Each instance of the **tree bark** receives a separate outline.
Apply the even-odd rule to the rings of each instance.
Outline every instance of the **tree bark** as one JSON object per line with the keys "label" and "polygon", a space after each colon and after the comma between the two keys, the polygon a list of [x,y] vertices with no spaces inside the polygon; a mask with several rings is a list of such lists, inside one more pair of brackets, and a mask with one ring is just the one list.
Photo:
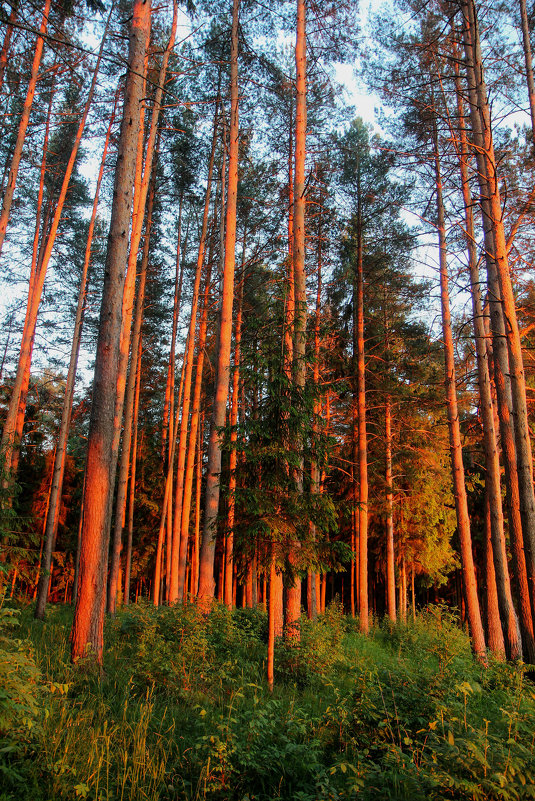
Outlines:
{"label": "tree bark", "polygon": [[[500,314],[497,308],[500,304],[504,328],[503,334],[507,345],[512,406],[518,482],[518,500],[525,554],[532,619],[535,611],[535,498],[533,486],[533,470],[527,411],[525,380],[521,343],[508,260],[508,250],[504,230],[498,170],[493,143],[490,110],[484,76],[476,11],[473,0],[460,0],[463,17],[463,37],[466,60],[472,127],[475,139],[474,143],[482,165],[478,170],[484,225],[488,225],[492,232],[493,258],[487,261],[487,265],[496,270],[496,282],[493,275],[489,276],[491,318],[492,326]],[[514,494],[516,488],[510,484],[511,502],[511,514],[516,514]],[[497,330],[493,335],[493,344],[495,351],[499,348]],[[499,402],[500,418],[507,414],[504,404]],[[514,461],[513,453],[509,452],[504,458]],[[500,373],[496,371],[496,379],[501,380]]]}
{"label": "tree bark", "polygon": [[123,599],[124,605],[129,605],[130,599],[130,589],[132,561],[134,508],[136,477],[137,454],[138,448],[138,425],[141,379],[142,337],[140,332],[139,346],[137,356],[136,383],[135,390],[133,419],[132,423],[134,435],[132,447],[129,497],[128,502],[128,519],[127,542],[125,569],[125,578],[124,595]]}
{"label": "tree bark", "polygon": [[492,534],[491,508],[489,494],[485,493],[485,549],[487,629],[489,649],[497,659],[504,660],[506,655],[505,643],[500,618],[499,602],[494,560]]}
{"label": "tree bark", "polygon": [[357,174],[357,245],[356,308],[357,334],[357,400],[358,446],[359,506],[358,515],[359,565],[359,614],[360,632],[367,634],[369,630],[368,595],[368,477],[366,411],[365,365],[364,316],[363,239],[361,205],[360,165]]}
{"label": "tree bark", "polygon": [[86,301],[88,273],[91,259],[91,252],[100,191],[111,133],[115,118],[117,95],[106,135],[96,187],[91,217],[90,219],[82,273],[80,281],[72,344],[60,426],[56,450],[49,506],[46,519],[45,542],[41,572],[37,595],[37,601],[34,615],[36,619],[43,619],[48,595],[48,575],[50,568],[53,544],[56,538],[64,474],[67,446],[67,441],[70,425],[76,376]]}
{"label": "tree bark", "polygon": [[[293,334],[294,366],[294,378],[297,391],[302,395],[305,389],[306,373],[306,345],[307,311],[305,258],[305,172],[307,109],[306,52],[306,7],[305,0],[297,0],[297,22],[295,52],[296,78],[296,99],[294,173],[293,260],[295,309]],[[299,640],[298,624],[301,612],[301,577],[297,574],[292,576],[287,598],[286,630],[289,638]],[[304,447],[303,434],[298,437],[297,446],[300,451],[300,467],[298,468],[297,485],[298,492],[303,493],[304,460],[302,452]],[[298,555],[301,545],[296,539],[290,545],[289,561],[294,571],[299,570]]]}
{"label": "tree bark", "polygon": [[209,604],[214,595],[215,586],[213,572],[215,552],[215,542],[220,490],[219,484],[221,468],[221,432],[224,425],[229,384],[229,378],[235,257],[236,223],[236,210],[238,179],[238,147],[239,125],[238,86],[238,34],[239,0],[233,0],[231,47],[231,113],[229,139],[229,155],[224,264],[221,313],[219,331],[219,344],[217,360],[217,377],[208,450],[205,501],[205,513],[201,546],[198,596],[202,604]]}
{"label": "tree bark", "polygon": [[[42,259],[38,263],[32,290],[28,300],[28,305],[20,350],[16,376],[10,399],[8,410],[0,444],[0,449],[4,458],[4,470],[6,483],[10,479],[12,471],[12,462],[19,410],[21,393],[25,375],[29,373],[37,316],[48,266],[54,245],[70,181],[90,108],[92,103],[110,20],[111,14],[107,21],[84,110],[76,134],[75,139],[66,168],[51,225],[43,251]],[[0,217],[0,251],[3,243],[2,222]],[[9,188],[9,184],[4,199],[4,207]]]}
{"label": "tree bark", "polygon": [[105,268],[104,286],[97,346],[84,495],[84,517],[82,529],[78,591],[71,636],[71,658],[75,662],[86,654],[102,665],[104,608],[108,552],[108,519],[109,499],[112,489],[110,485],[110,465],[112,457],[121,324],[122,301],[132,206],[132,193],[135,169],[139,123],[139,107],[142,101],[143,68],[150,24],[151,9],[150,0],[135,0],[130,35],[128,69],[121,127]]}
{"label": "tree bark", "polygon": [[393,511],[392,443],[391,397],[387,394],[385,405],[385,463],[386,501],[386,567],[387,589],[387,607],[389,619],[394,623],[396,619],[395,586],[395,563],[394,540]]}
{"label": "tree bark", "polygon": [[45,0],[44,8],[34,53],[28,87],[19,124],[15,146],[11,162],[8,181],[5,189],[0,216],[0,254],[1,254],[4,242],[19,168],[27,129],[36,88],[48,23],[51,6],[51,0]]}
{"label": "tree bark", "polygon": [[234,547],[235,498],[236,488],[237,446],[237,430],[240,368],[243,295],[245,277],[244,273],[246,238],[246,234],[244,230],[242,265],[242,274],[238,298],[235,328],[234,363],[234,371],[232,379],[232,397],[230,415],[230,426],[231,432],[230,443],[229,486],[228,494],[227,531],[225,546],[225,572],[224,603],[230,610],[232,606],[233,589]]}
{"label": "tree bark", "polygon": [[529,102],[532,133],[532,146],[533,144],[533,138],[535,134],[535,84],[533,72],[532,57],[530,35],[526,5],[526,0],[519,0],[524,55]]}
{"label": "tree bark", "polygon": [[459,142],[458,148],[465,215],[466,235],[468,254],[473,323],[478,375],[478,381],[485,456],[485,485],[488,498],[494,563],[493,579],[497,587],[500,612],[506,638],[507,652],[510,659],[518,659],[522,657],[522,642],[512,596],[507,559],[503,517],[499,461],[486,341],[487,336],[480,289],[479,271],[474,230],[472,194],[470,187],[468,169],[468,145],[464,120],[464,111],[458,73],[458,62],[455,63]]}
{"label": "tree bark", "polygon": [[457,404],[454,353],[449,296],[444,208],[436,122],[433,118],[434,166],[435,170],[439,248],[442,325],[444,346],[445,380],[453,487],[457,520],[457,529],[460,542],[463,579],[467,605],[467,610],[473,649],[479,661],[486,663],[486,649],[479,604],[473,558],[470,525],[465,484],[458,410]]}
{"label": "tree bark", "polygon": [[200,285],[205,254],[211,191],[218,127],[218,107],[216,106],[213,123],[213,133],[204,206],[202,226],[197,258],[186,351],[184,355],[185,375],[178,449],[173,528],[171,575],[171,591],[169,603],[181,602],[184,596],[189,524],[189,509],[187,522],[183,514],[189,416],[191,401],[191,394],[198,306]]}

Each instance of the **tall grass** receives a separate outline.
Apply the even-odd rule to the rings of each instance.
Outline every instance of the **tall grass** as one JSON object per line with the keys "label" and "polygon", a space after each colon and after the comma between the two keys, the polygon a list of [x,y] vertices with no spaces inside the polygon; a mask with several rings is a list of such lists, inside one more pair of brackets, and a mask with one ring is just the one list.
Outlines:
{"label": "tall grass", "polygon": [[[315,622],[303,621],[300,647],[278,646],[275,691],[271,696],[264,680],[268,623],[262,610],[238,610],[231,614],[220,606],[206,619],[191,604],[181,609],[158,609],[138,604],[107,623],[104,674],[100,677],[72,668],[68,660],[69,609],[53,607],[44,623],[32,621],[30,610],[22,610],[19,633],[6,632],[0,643],[0,666],[21,653],[31,669],[18,675],[25,695],[34,700],[28,711],[30,726],[4,727],[0,749],[0,801],[46,801],[82,798],[103,801],[194,799],[253,801],[347,799],[527,799],[535,796],[535,693],[527,668],[493,663],[485,670],[472,659],[468,641],[447,611],[435,608],[406,626],[375,625],[369,637],[359,635],[357,621],[345,618],[336,604]],[[10,690],[2,701],[7,710],[20,701]]]}

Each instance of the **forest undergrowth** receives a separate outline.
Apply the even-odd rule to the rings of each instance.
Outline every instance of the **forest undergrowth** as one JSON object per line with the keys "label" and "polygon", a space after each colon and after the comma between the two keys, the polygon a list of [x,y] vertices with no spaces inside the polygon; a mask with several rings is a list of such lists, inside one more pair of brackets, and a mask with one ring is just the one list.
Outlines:
{"label": "forest undergrowth", "polygon": [[375,624],[367,638],[358,633],[358,621],[345,616],[335,603],[315,622],[303,621],[300,646],[276,645],[275,689],[271,695],[266,684],[267,618],[263,610],[216,608],[205,618],[192,606],[156,609],[147,603],[132,606],[107,622],[105,663],[103,676],[69,663],[68,635],[72,610],[63,606],[49,607],[46,622],[32,620],[31,608],[10,608],[7,603],[0,610],[0,801],[50,801],[79,798],[100,801],[188,800],[241,801],[351,799],[474,799],[527,799],[535,797],[535,686],[526,666],[491,662],[486,669],[473,659],[468,639],[448,609],[433,606],[405,625]]}

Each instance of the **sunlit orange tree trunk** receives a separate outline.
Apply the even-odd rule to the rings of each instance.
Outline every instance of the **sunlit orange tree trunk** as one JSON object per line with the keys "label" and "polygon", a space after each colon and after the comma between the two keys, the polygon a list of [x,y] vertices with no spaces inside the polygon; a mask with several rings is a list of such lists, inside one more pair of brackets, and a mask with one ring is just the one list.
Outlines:
{"label": "sunlit orange tree trunk", "polygon": [[[4,458],[4,477],[7,482],[11,474],[17,423],[25,415],[20,403],[22,388],[28,379],[38,313],[48,266],[50,261],[71,178],[94,95],[109,24],[108,18],[88,95],[63,178],[57,202],[48,233],[44,242],[41,255],[38,260],[33,282],[30,282],[28,301],[15,381],[12,391],[2,434],[0,449]],[[0,249],[2,241],[2,230],[0,221]]]}
{"label": "sunlit orange tree trunk", "polygon": [[109,498],[111,492],[110,471],[114,434],[114,424],[124,281],[127,260],[139,123],[139,109],[142,99],[144,60],[150,26],[151,9],[150,0],[135,0],[130,32],[128,66],[114,186],[95,367],[84,494],[84,517],[82,526],[78,588],[71,637],[71,657],[74,662],[87,654],[98,663],[102,663],[106,577],[108,556],[108,520]]}
{"label": "sunlit orange tree trunk", "polygon": [[189,508],[187,521],[183,513],[183,507],[188,440],[188,429],[192,392],[192,382],[195,347],[195,337],[202,272],[205,256],[210,201],[218,127],[218,108],[216,107],[213,123],[212,143],[208,168],[208,174],[204,205],[202,225],[198,250],[196,267],[190,313],[190,320],[184,359],[184,384],[180,425],[178,438],[177,468],[173,524],[171,568],[169,604],[183,600],[184,595],[189,523]]}
{"label": "sunlit orange tree trunk", "polygon": [[[292,259],[293,265],[295,311],[293,336],[294,346],[294,378],[297,391],[300,395],[304,394],[306,378],[306,347],[307,309],[305,255],[305,170],[307,113],[306,50],[306,7],[305,0],[297,0],[297,21],[295,54],[296,76],[296,105],[295,128],[294,176],[293,249]],[[286,622],[287,632],[291,638],[299,638],[298,622],[301,610],[301,576],[297,573],[291,579],[288,595]],[[298,559],[299,543],[296,539],[290,546],[290,563],[295,571],[299,568]],[[304,458],[301,452],[297,478],[297,491],[303,493]],[[305,444],[300,437],[295,445],[302,451]]]}
{"label": "sunlit orange tree trunk", "polygon": [[13,198],[27,129],[36,89],[40,67],[51,7],[51,0],[45,0],[41,22],[34,53],[28,87],[19,124],[15,145],[11,162],[8,180],[4,193],[0,215],[0,254],[1,254],[5,238]]}
{"label": "sunlit orange tree trunk", "polygon": [[[469,178],[469,154],[458,66],[457,61],[455,65],[458,120],[458,144],[457,149],[460,165],[462,189],[465,212],[465,220],[472,304],[472,309],[478,376],[478,381],[485,456],[485,484],[491,536],[491,552],[494,560],[493,571],[487,570],[490,585],[497,591],[500,613],[493,631],[499,628],[501,618],[506,638],[508,656],[512,659],[522,658],[522,644],[511,589],[505,541],[498,448],[494,420],[494,413],[486,339],[487,335],[480,288],[479,269],[474,228],[472,195]],[[495,610],[494,605],[488,605],[488,615]],[[497,636],[492,640],[501,647],[500,642]]]}
{"label": "sunlit orange tree trunk", "polygon": [[210,602],[214,595],[215,584],[213,575],[217,518],[219,508],[222,435],[225,420],[229,383],[235,256],[237,191],[238,185],[238,146],[239,124],[238,85],[238,38],[239,0],[233,1],[231,44],[231,111],[229,137],[228,185],[226,211],[225,252],[222,289],[222,300],[219,333],[219,345],[217,357],[217,375],[208,450],[205,501],[205,512],[200,556],[198,597],[203,602]]}
{"label": "sunlit orange tree trunk", "polygon": [[[507,345],[508,367],[504,374],[510,376],[512,409],[518,485],[518,500],[527,570],[532,617],[535,610],[535,498],[533,484],[533,468],[526,399],[526,390],[521,343],[509,265],[507,243],[505,237],[499,179],[499,169],[494,150],[490,109],[485,81],[479,35],[477,13],[473,0],[461,0],[463,23],[463,40],[466,59],[471,118],[475,149],[482,157],[478,175],[484,223],[489,227],[493,246],[493,258],[487,262],[496,273],[495,277],[489,276],[491,319],[493,323],[500,313],[504,323],[503,336]],[[501,402],[499,406],[500,417],[507,414],[506,403]],[[495,348],[499,346],[496,334],[492,343]],[[512,504],[512,495],[517,488],[510,487]],[[509,453],[510,461],[514,462],[514,455]],[[511,508],[509,513],[514,514],[516,510]]]}
{"label": "sunlit orange tree trunk", "polygon": [[436,121],[433,117],[433,138],[436,200],[437,206],[437,224],[439,243],[441,304],[444,353],[446,398],[453,486],[457,519],[457,527],[460,544],[463,579],[472,644],[475,653],[480,661],[486,662],[486,648],[478,598],[465,482],[456,388],[454,353],[449,295],[443,188],[438,147],[438,137]]}
{"label": "sunlit orange tree trunk", "polygon": [[57,531],[67,448],[67,441],[71,417],[75,383],[85,308],[89,267],[90,266],[93,238],[100,192],[110,137],[115,118],[115,105],[110,119],[103,150],[89,226],[83,266],[79,289],[72,344],[65,391],[62,415],[56,448],[53,476],[45,525],[45,539],[35,612],[35,618],[43,619],[48,595],[49,575],[53,548]]}

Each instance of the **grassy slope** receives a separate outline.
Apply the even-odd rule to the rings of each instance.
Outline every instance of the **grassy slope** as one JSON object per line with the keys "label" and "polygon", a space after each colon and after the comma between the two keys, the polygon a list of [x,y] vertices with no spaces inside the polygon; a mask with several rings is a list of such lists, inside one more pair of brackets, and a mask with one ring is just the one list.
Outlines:
{"label": "grassy slope", "polygon": [[23,610],[19,629],[6,629],[12,618],[4,608],[0,642],[0,801],[50,801],[57,799],[208,799],[239,801],[338,799],[526,799],[535,797],[535,692],[525,668],[494,664],[482,669],[471,657],[468,640],[443,610],[434,609],[406,627],[375,627],[368,638],[360,637],[356,625],[335,607],[314,624],[303,623],[303,641],[300,649],[277,648],[276,691],[270,696],[265,685],[266,619],[262,611],[216,609],[206,620],[192,607],[177,611],[137,605],[108,623],[105,674],[102,680],[68,664],[69,609],[52,607],[44,624],[31,620],[31,610]]}

